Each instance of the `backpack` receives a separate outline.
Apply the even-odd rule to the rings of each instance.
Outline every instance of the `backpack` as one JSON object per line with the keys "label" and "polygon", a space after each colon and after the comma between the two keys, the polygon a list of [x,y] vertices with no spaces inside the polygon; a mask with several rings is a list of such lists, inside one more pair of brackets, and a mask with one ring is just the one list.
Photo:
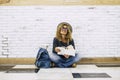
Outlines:
{"label": "backpack", "polygon": [[43,48],[40,48],[37,54],[35,64],[38,68],[50,68],[51,61],[47,50]]}

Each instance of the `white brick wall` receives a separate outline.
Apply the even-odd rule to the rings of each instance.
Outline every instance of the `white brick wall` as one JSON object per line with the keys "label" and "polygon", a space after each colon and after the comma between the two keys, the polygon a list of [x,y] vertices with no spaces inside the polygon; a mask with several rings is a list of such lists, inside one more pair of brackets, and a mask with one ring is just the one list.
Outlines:
{"label": "white brick wall", "polygon": [[61,22],[66,21],[64,22],[69,22],[73,27],[73,35],[75,42],[77,51],[81,54],[82,57],[120,57],[120,6],[0,6],[0,57],[6,57],[6,56],[1,53],[6,51],[2,51],[2,46],[3,46],[2,42],[3,40],[2,36],[8,37],[8,43],[9,55],[8,57],[35,57],[40,46],[46,44],[52,44],[53,37],[55,36],[56,30],[56,26]]}

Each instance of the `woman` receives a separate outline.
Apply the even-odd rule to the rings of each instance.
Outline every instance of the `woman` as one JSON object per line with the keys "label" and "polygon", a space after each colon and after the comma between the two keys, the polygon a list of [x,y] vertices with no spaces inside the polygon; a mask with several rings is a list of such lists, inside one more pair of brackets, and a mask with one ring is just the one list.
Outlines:
{"label": "woman", "polygon": [[72,67],[70,66],[75,67],[76,67],[76,66],[75,62],[79,61],[79,57],[78,54],[75,54],[75,56],[68,55],[67,53],[62,55],[61,55],[57,53],[61,52],[60,47],[69,48],[67,47],[71,45],[72,47],[71,48],[75,49],[74,40],[72,38],[72,28],[70,24],[66,22],[63,22],[61,23],[57,26],[56,36],[53,41],[53,48],[52,52],[53,52],[50,56],[50,57],[52,61],[55,65],[55,66],[63,68],[68,67]]}

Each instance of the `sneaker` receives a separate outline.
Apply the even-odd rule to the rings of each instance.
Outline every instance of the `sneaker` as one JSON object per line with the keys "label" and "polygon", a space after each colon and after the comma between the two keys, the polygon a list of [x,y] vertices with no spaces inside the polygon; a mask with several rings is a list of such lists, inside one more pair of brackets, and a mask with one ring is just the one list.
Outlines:
{"label": "sneaker", "polygon": [[55,63],[51,62],[51,67],[55,67]]}
{"label": "sneaker", "polygon": [[73,68],[77,67],[77,65],[78,64],[74,63],[72,65]]}
{"label": "sneaker", "polygon": [[39,73],[37,72],[41,69],[36,68],[38,69],[35,69],[35,73]]}

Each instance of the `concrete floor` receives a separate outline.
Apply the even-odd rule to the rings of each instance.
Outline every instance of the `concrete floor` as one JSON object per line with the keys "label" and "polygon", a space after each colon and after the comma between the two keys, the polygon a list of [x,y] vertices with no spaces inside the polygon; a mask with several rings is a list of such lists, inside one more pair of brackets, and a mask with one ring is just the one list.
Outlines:
{"label": "concrete floor", "polygon": [[[6,71],[0,71],[0,80],[120,80],[120,75],[119,77],[120,71],[120,67],[98,67],[95,65],[79,65],[75,68],[53,68],[41,69],[37,72],[39,73],[31,72],[23,72],[25,73],[19,72],[21,73],[17,72],[14,72],[6,73]],[[89,78],[91,77],[85,78],[73,78],[72,72],[73,73],[97,73],[95,74],[100,73],[105,73],[111,77],[103,78],[98,77],[94,78]],[[25,69],[23,70],[30,69],[35,69],[37,68],[33,65],[17,65],[11,68],[14,69]]]}

